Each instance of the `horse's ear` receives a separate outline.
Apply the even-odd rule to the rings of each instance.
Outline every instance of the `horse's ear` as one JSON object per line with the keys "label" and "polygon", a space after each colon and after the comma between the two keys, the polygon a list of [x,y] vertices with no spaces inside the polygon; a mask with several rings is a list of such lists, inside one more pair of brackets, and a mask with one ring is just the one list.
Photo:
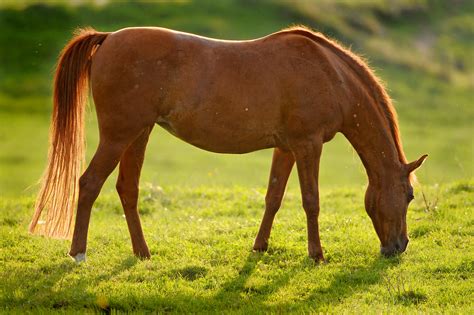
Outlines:
{"label": "horse's ear", "polygon": [[417,160],[410,163],[406,164],[406,169],[408,174],[409,174],[421,166],[425,160],[428,156],[427,154],[426,154],[422,156]]}

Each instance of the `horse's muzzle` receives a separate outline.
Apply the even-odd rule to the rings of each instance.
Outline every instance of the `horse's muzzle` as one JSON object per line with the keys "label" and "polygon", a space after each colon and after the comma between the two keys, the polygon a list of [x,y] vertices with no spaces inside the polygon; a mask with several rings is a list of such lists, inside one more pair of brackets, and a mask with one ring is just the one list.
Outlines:
{"label": "horse's muzzle", "polygon": [[387,257],[389,257],[402,253],[406,250],[409,240],[405,237],[401,237],[396,241],[392,244],[387,246],[382,246],[381,249],[381,254]]}

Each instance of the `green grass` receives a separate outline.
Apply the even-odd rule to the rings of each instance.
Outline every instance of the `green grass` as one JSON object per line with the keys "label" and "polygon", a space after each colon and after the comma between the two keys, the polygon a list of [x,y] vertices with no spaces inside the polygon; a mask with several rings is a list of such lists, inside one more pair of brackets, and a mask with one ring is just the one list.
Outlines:
{"label": "green grass", "polygon": [[[418,187],[415,200],[408,211],[410,243],[407,252],[396,258],[386,259],[379,256],[379,244],[371,223],[363,208],[363,188],[356,188],[323,190],[321,194],[320,228],[322,241],[328,264],[316,265],[307,257],[305,219],[296,186],[289,187],[282,209],[278,213],[267,253],[252,253],[251,248],[263,211],[264,190],[236,187],[225,189],[204,187],[188,189],[146,185],[141,194],[142,222],[152,255],[150,260],[140,261],[133,256],[124,218],[116,194],[102,195],[93,208],[87,262],[78,266],[66,255],[70,241],[51,240],[26,234],[33,198],[5,199],[1,201],[0,304],[3,312],[50,311],[138,311],[212,313],[314,312],[347,313],[410,313],[414,312],[472,314],[474,310],[474,292],[472,280],[474,275],[474,222],[472,217],[474,202],[474,180],[466,180],[439,187]],[[428,208],[423,200],[422,190],[426,196]]]}

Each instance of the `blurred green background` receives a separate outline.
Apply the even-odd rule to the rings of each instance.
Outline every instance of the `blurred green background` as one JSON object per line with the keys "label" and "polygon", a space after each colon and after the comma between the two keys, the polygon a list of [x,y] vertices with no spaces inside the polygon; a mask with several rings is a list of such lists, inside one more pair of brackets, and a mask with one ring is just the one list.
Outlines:
{"label": "blurred green background", "polygon": [[[474,76],[474,1],[449,0],[445,1],[424,0],[416,1],[325,1],[261,1],[239,0],[162,2],[101,1],[1,1],[0,7],[0,193],[3,197],[35,193],[38,188],[36,184],[44,169],[48,144],[48,133],[51,104],[52,71],[59,52],[70,38],[73,30],[80,26],[90,26],[102,31],[113,31],[130,26],[160,26],[217,38],[232,39],[250,39],[266,35],[293,24],[304,24],[335,38],[366,58],[384,81],[398,111],[405,151],[410,161],[427,152],[430,157],[418,174],[420,182],[434,184],[473,176],[474,154],[473,129],[474,113],[473,98]],[[148,148],[142,179],[155,185],[214,186],[231,186],[260,187],[266,185],[271,159],[271,149],[244,155],[222,155],[205,152],[180,141],[157,126],[153,132]],[[321,170],[321,187],[361,185],[366,183],[365,172],[357,156],[345,139],[340,135],[325,146]],[[98,135],[93,105],[87,117],[88,158],[96,148]],[[297,180],[294,171],[289,186],[297,190]],[[106,190],[112,189],[116,175],[106,183]]]}

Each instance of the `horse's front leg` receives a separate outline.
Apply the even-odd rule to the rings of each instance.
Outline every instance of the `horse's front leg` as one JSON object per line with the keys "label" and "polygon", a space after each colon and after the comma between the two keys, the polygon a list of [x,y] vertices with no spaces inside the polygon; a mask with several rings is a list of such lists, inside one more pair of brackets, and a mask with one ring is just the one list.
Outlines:
{"label": "horse's front leg", "polygon": [[294,163],[294,158],[292,152],[284,151],[276,147],[274,150],[272,163],[268,186],[267,193],[265,199],[265,212],[254,244],[253,249],[257,251],[265,251],[268,247],[268,242],[274,218],[280,207],[286,185]]}
{"label": "horse's front leg", "polygon": [[314,140],[312,141],[304,141],[296,144],[292,149],[295,156],[300,184],[302,198],[302,202],[307,218],[308,248],[309,256],[316,261],[324,261],[323,253],[320,241],[318,221],[319,211],[319,200],[318,181],[319,165],[323,141]]}
{"label": "horse's front leg", "polygon": [[144,130],[142,134],[129,146],[122,156],[120,163],[119,174],[116,187],[121,200],[132,242],[133,251],[136,256],[142,258],[150,258],[150,253],[144,237],[137,208],[139,191],[139,181],[141,169],[143,164],[146,147],[152,127]]}

